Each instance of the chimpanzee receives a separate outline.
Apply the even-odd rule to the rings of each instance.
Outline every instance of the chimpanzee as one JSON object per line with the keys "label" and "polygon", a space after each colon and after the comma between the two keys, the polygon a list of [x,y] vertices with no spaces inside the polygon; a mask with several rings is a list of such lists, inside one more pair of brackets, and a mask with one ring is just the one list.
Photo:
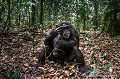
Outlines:
{"label": "chimpanzee", "polygon": [[76,27],[75,27],[68,22],[61,22],[60,24],[56,25],[56,28],[52,30],[48,36],[48,38],[47,36],[44,42],[45,46],[45,49],[44,47],[39,55],[38,62],[39,63],[35,66],[41,66],[45,64],[45,57],[48,57],[48,60],[52,60],[59,63],[59,64],[63,65],[64,63],[64,61],[70,62],[75,60],[73,59],[76,59],[76,62],[80,68],[80,71],[83,72],[87,72],[89,70],[85,65],[85,63],[83,55],[79,49],[79,35],[77,31]]}
{"label": "chimpanzee", "polygon": [[71,45],[67,43],[71,40],[68,40],[59,34],[57,35],[59,36],[55,37],[54,42],[54,47],[52,52],[51,53],[51,54],[48,59],[56,62],[62,65],[64,65],[64,61],[69,62],[74,62],[75,59],[76,61],[76,62],[78,66],[79,67],[81,72],[84,72],[89,73],[89,69],[85,66],[85,63],[83,55],[77,45],[75,46],[71,44]]}

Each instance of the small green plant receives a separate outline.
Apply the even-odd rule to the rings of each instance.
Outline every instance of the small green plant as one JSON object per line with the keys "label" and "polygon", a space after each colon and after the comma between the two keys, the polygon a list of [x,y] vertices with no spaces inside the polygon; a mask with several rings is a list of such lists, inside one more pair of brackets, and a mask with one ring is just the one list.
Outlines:
{"label": "small green plant", "polygon": [[108,63],[106,63],[103,70],[104,72],[108,70],[110,68],[110,64]]}
{"label": "small green plant", "polygon": [[109,53],[108,52],[104,52],[102,55],[102,59],[103,58],[106,60],[110,59],[109,58]]}
{"label": "small green plant", "polygon": [[120,34],[117,38],[116,42],[115,43],[115,44],[117,47],[120,43]]}
{"label": "small green plant", "polygon": [[91,45],[92,43],[92,38],[89,34],[88,39],[88,44]]}
{"label": "small green plant", "polygon": [[91,77],[95,76],[95,74],[99,71],[97,66],[95,69],[94,67],[94,69],[91,73],[90,71],[89,77]]}
{"label": "small green plant", "polygon": [[11,71],[11,72],[5,74],[3,78],[4,79],[21,79],[20,72],[16,70],[15,71]]}

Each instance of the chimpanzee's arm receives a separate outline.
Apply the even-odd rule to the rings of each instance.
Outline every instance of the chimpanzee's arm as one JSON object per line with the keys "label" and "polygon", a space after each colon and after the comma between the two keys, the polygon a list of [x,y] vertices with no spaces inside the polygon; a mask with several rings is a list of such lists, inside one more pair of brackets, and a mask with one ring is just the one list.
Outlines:
{"label": "chimpanzee's arm", "polygon": [[68,41],[66,41],[62,44],[66,47],[70,47],[73,48],[76,44],[76,42],[72,40]]}
{"label": "chimpanzee's arm", "polygon": [[61,46],[66,48],[67,47],[68,48],[72,48],[77,45],[77,41],[75,37],[73,40],[68,40],[70,41],[64,40],[59,40],[58,42],[63,45]]}
{"label": "chimpanzee's arm", "polygon": [[58,34],[56,30],[54,28],[46,38],[44,42],[45,45],[49,45],[49,46],[53,45],[53,41],[54,39]]}
{"label": "chimpanzee's arm", "polygon": [[77,31],[75,28],[71,29],[71,33],[72,31],[69,42],[68,40],[65,42],[63,42],[64,45],[68,47],[72,47],[72,48],[77,45],[78,47],[79,45],[79,36]]}

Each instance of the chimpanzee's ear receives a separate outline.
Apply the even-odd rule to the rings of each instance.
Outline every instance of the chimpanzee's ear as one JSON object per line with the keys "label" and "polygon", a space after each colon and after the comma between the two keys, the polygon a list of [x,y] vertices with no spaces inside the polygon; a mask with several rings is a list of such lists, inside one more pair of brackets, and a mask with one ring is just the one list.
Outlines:
{"label": "chimpanzee's ear", "polygon": [[56,29],[57,28],[60,26],[56,25]]}

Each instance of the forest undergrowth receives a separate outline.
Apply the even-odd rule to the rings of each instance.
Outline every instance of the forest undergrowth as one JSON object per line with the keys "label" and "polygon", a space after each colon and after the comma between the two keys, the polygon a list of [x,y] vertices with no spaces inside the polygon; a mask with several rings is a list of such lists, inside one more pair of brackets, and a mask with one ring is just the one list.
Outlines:
{"label": "forest undergrowth", "polygon": [[[84,31],[91,35],[91,38],[86,35],[84,34],[80,34],[80,49],[84,55],[86,64],[91,70],[91,72],[89,76],[84,73],[85,74],[81,74],[75,63],[65,63],[65,66],[61,66],[51,61],[46,61],[46,64],[42,67],[37,68],[39,69],[35,69],[31,66],[35,64],[36,64],[38,56],[38,55],[43,47],[44,47],[44,43],[43,42],[47,34],[49,34],[49,31],[51,30],[46,30],[42,31],[38,30],[37,31],[36,33],[29,30],[27,30],[23,32],[19,32],[15,34],[11,34],[7,36],[3,36],[3,43],[1,39],[0,42],[2,43],[2,47],[0,55],[0,78],[2,78],[12,71],[18,71],[22,79],[69,79],[73,78],[77,79],[86,78],[105,78],[109,79],[113,78],[118,79],[116,78],[120,77],[120,44],[118,44],[116,43],[117,39],[117,37],[111,37],[103,32],[98,38],[94,39],[91,39],[94,38],[97,34],[99,34],[94,31]],[[21,30],[21,29],[17,28],[16,30],[18,31],[18,29]],[[2,38],[1,36],[0,39]]]}

